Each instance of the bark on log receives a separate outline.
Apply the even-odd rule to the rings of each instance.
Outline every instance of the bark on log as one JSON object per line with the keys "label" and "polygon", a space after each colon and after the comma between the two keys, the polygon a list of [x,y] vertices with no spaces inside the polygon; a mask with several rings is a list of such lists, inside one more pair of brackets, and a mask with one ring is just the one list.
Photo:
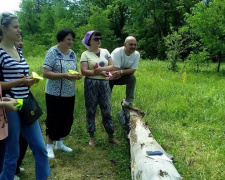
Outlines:
{"label": "bark on log", "polygon": [[164,150],[157,142],[152,135],[151,132],[147,126],[142,120],[143,113],[141,116],[139,112],[137,112],[130,110],[130,129],[129,136],[130,142],[131,164],[131,170],[132,180],[181,180],[182,178],[177,171],[172,162],[169,161],[164,159],[151,159],[155,157],[153,156],[147,157],[146,151],[161,151],[167,158],[167,154]]}

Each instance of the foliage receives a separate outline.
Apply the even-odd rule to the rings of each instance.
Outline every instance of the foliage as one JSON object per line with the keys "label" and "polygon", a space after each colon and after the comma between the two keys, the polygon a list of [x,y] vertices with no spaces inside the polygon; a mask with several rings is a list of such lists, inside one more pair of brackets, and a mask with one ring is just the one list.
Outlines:
{"label": "foliage", "polygon": [[207,62],[209,54],[207,51],[202,51],[198,53],[197,54],[192,51],[189,56],[189,59],[196,65],[195,67],[197,72],[201,71],[200,70],[200,64],[203,63]]}
{"label": "foliage", "polygon": [[[164,39],[171,32],[170,29],[171,25],[176,30],[184,24],[184,14],[190,12],[190,8],[200,0],[183,0],[179,1],[175,0],[170,1],[152,0],[131,1],[129,0],[68,0],[24,0],[21,4],[18,14],[22,31],[23,38],[38,45],[44,45],[47,49],[56,43],[55,36],[58,30],[65,27],[73,28],[77,35],[74,47],[79,54],[84,50],[84,49],[80,43],[83,37],[88,30],[95,28],[102,32],[104,37],[103,46],[111,51],[115,48],[123,45],[124,40],[128,35],[132,35],[136,37],[138,41],[138,47],[142,57],[151,59],[155,58],[164,59],[166,56],[166,47]],[[26,47],[25,44],[25,51],[29,51]]]}
{"label": "foliage", "polygon": [[[82,35],[84,36],[87,31],[92,30],[97,30],[101,32],[103,36],[104,41],[103,41],[101,46],[104,47],[109,47],[107,48],[111,51],[114,49],[112,45],[113,44],[115,44],[116,40],[115,36],[114,36],[112,31],[110,28],[110,22],[108,18],[107,19],[109,12],[108,10],[104,10],[96,6],[91,6],[91,8],[90,9],[92,14],[88,20],[88,24],[86,26],[82,27],[82,29],[86,29],[86,32]],[[106,42],[105,40],[106,38]],[[96,23],[97,22],[99,23]]]}
{"label": "foliage", "polygon": [[[38,55],[42,57],[49,48],[57,43],[55,36],[58,30],[65,27],[72,28],[76,34],[76,38],[73,48],[78,55],[82,53],[85,49],[81,43],[82,40],[87,31],[94,29],[101,31],[103,35],[102,47],[107,48],[110,52],[115,48],[123,45],[124,39],[129,35],[135,36],[138,41],[138,49],[143,59],[158,59],[163,60],[168,59],[172,63],[170,68],[176,69],[176,62],[179,60],[193,59],[193,54],[200,54],[208,51],[210,58],[214,61],[218,61],[218,70],[220,69],[220,65],[224,56],[225,42],[224,16],[225,6],[222,0],[208,0],[203,2],[200,0],[174,0],[170,1],[160,0],[143,0],[139,1],[121,0],[60,0],[24,0],[21,4],[21,9],[18,13],[25,45],[24,53],[34,56]],[[39,54],[34,54],[37,50]]]}
{"label": "foliage", "polygon": [[184,18],[183,14],[189,11],[192,6],[197,2],[195,1],[185,1],[181,0],[181,1],[174,0],[170,1],[160,0],[143,0],[139,1],[135,1],[131,3],[129,1],[125,1],[129,6],[130,15],[128,21],[128,22],[124,28],[128,33],[133,35],[137,37],[142,57],[150,59],[158,58],[159,59],[166,59],[166,53],[165,55],[166,49],[165,42],[163,38],[167,36],[171,32],[170,29],[171,25],[176,31],[180,26],[182,26],[184,22]]}
{"label": "foliage", "polygon": [[183,45],[183,42],[187,39],[182,38],[182,36],[176,31],[175,30],[172,34],[168,35],[165,39],[165,43],[167,47],[167,57],[168,59],[171,63],[169,67],[170,70],[176,71],[177,69],[177,61],[181,60],[180,58],[180,54],[184,52],[185,50],[182,45]]}
{"label": "foliage", "polygon": [[[205,179],[212,179],[223,180],[225,176],[224,168],[225,154],[224,142],[225,138],[224,132],[225,86],[224,71],[219,73],[214,73],[216,64],[211,62],[206,66],[199,69],[199,74],[192,70],[192,66],[189,61],[177,63],[178,68],[178,72],[165,71],[168,62],[153,60],[155,61],[142,60],[139,65],[139,69],[135,72],[137,78],[137,82],[135,94],[135,106],[146,112],[144,119],[150,127],[154,137],[164,149],[168,153],[173,155],[175,159],[174,165],[183,178],[188,180]],[[72,179],[83,179],[90,180],[105,179],[126,180],[131,179],[130,174],[130,169],[129,144],[125,139],[125,135],[118,121],[117,115],[121,108],[120,103],[125,94],[125,86],[115,86],[112,95],[112,109],[115,131],[115,136],[122,141],[122,146],[116,146],[108,143],[107,135],[102,124],[100,110],[96,111],[96,131],[97,145],[92,148],[87,147],[89,137],[86,131],[85,108],[83,93],[83,79],[76,82],[76,102],[74,114],[74,123],[70,135],[64,138],[65,144],[73,148],[73,153],[66,153],[55,151],[56,159],[50,160],[50,164],[52,172],[52,178],[61,180]],[[44,93],[45,80],[33,85],[31,90],[40,103],[44,110],[44,114],[40,121],[44,137],[45,131],[45,125],[44,120],[46,116]],[[28,151],[22,165],[26,171],[18,175],[23,179],[33,179],[34,175],[34,162],[32,153]],[[41,74],[41,67],[43,63],[43,58],[27,58],[31,70]],[[184,62],[186,71],[185,76],[183,70]],[[115,160],[116,164],[112,164],[110,160]]]}
{"label": "foliage", "polygon": [[216,0],[212,2],[214,3],[209,3],[207,7],[203,2],[202,4],[202,2],[198,4],[192,9],[192,13],[187,15],[187,22],[190,27],[191,32],[198,36],[203,44],[210,54],[214,57],[216,57],[219,62],[218,69],[219,70],[220,63],[225,53],[225,26],[224,28],[225,20],[225,5],[223,0]]}

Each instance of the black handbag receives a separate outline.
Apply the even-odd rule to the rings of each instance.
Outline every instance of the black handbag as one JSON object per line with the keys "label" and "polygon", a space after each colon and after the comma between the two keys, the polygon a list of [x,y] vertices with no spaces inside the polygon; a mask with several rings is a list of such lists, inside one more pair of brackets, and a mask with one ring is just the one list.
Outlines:
{"label": "black handbag", "polygon": [[21,110],[19,111],[18,112],[20,117],[22,121],[26,123],[27,125],[31,125],[32,124],[43,114],[42,110],[38,104],[38,103],[34,97],[31,92],[30,92],[27,98],[23,100],[23,105]]}

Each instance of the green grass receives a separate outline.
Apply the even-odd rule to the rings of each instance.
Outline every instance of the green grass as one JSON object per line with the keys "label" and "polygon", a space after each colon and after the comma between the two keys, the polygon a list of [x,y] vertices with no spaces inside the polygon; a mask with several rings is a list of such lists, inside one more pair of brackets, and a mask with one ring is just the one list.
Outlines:
{"label": "green grass", "polygon": [[[225,179],[225,142],[225,127],[224,123],[225,97],[225,83],[224,72],[216,73],[216,64],[209,64],[201,68],[199,73],[194,72],[192,65],[180,63],[178,72],[167,71],[168,63],[159,61],[146,61],[142,60],[136,73],[137,81],[135,96],[135,105],[147,113],[146,114],[143,121],[147,121],[152,130],[153,135],[166,152],[173,155],[176,161],[174,165],[183,178],[187,180],[205,180],[212,179],[219,180]],[[102,125],[100,113],[98,109],[96,118],[97,130],[96,135],[97,141],[97,145],[92,148],[86,147],[89,139],[86,129],[85,112],[83,90],[83,79],[76,82],[76,102],[74,114],[74,122],[72,130],[69,136],[65,138],[66,144],[70,145],[74,150],[71,154],[56,152],[56,159],[50,161],[53,179],[68,180],[76,179],[91,180],[98,179],[127,180],[131,179],[130,172],[130,162],[129,145],[125,139],[125,135],[119,123],[118,116],[120,109],[120,103],[125,95],[125,86],[115,87],[112,94],[112,108],[115,130],[115,136],[123,142],[119,147],[108,143],[107,135]],[[30,150],[26,154],[23,166],[27,170],[19,176],[23,179],[34,179],[34,162]],[[45,80],[33,86],[32,91],[45,112],[45,108],[44,91]],[[28,62],[32,70],[41,75],[41,67],[44,59],[36,58],[27,58]],[[46,114],[44,113],[40,121],[43,129],[43,136],[45,131],[44,121]],[[118,163],[115,165],[109,161],[113,159]],[[186,72],[186,78],[184,77]]]}

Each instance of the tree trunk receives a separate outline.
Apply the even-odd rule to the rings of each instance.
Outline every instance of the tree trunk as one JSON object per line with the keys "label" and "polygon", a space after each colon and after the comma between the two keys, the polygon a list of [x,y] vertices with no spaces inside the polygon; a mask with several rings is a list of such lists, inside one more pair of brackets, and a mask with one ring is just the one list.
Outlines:
{"label": "tree trunk", "polygon": [[[179,180],[183,178],[179,174],[163,149],[152,136],[151,132],[147,126],[142,120],[143,114],[141,115],[134,111],[130,110],[130,129],[129,136],[130,142],[131,164],[131,170],[132,180]],[[163,152],[163,156],[157,156],[160,159],[156,159],[156,156],[151,156],[147,156],[146,151],[159,151]],[[167,159],[163,159],[164,156]]]}
{"label": "tree trunk", "polygon": [[217,72],[220,72],[221,61],[221,57],[219,57],[218,62]]}

